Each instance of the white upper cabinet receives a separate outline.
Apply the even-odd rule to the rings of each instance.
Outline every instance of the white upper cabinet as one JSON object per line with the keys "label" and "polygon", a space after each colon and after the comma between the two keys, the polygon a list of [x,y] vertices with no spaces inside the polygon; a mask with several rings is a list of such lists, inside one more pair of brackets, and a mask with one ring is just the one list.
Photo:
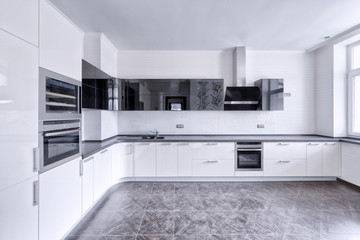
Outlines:
{"label": "white upper cabinet", "polygon": [[0,169],[0,190],[4,189],[19,182],[37,175],[37,173],[34,169],[34,158],[33,149],[38,147],[38,48],[19,39],[0,29],[0,129],[0,150],[1,154]]}
{"label": "white upper cabinet", "polygon": [[0,5],[0,28],[28,42],[38,47],[38,18],[39,0],[1,0]]}
{"label": "white upper cabinet", "polygon": [[83,32],[74,25],[61,13],[45,0],[40,0],[40,37],[39,41],[40,55],[40,67],[45,68],[72,78],[81,81],[82,77],[82,68],[83,46]]}
{"label": "white upper cabinet", "polygon": [[156,162],[157,170],[157,176],[163,177],[176,176],[177,176],[177,164],[178,160],[177,151],[177,147],[176,143],[166,142],[162,142],[164,143],[156,143],[156,156],[157,164]]}
{"label": "white upper cabinet", "polygon": [[117,54],[118,50],[117,49],[104,34],[100,33],[86,33],[84,39],[84,59],[96,67],[100,69],[109,75],[113,77],[117,77]]}
{"label": "white upper cabinet", "polygon": [[38,192],[36,183],[39,178],[36,176],[0,192],[0,239],[17,240],[38,240],[38,205],[36,201]]}

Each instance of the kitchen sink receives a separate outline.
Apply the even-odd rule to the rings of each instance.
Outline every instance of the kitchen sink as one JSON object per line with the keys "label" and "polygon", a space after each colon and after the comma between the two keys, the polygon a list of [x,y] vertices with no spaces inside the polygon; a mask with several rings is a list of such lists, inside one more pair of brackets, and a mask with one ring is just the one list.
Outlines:
{"label": "kitchen sink", "polygon": [[162,136],[155,136],[151,135],[153,136],[142,136],[142,139],[163,139],[166,137]]}

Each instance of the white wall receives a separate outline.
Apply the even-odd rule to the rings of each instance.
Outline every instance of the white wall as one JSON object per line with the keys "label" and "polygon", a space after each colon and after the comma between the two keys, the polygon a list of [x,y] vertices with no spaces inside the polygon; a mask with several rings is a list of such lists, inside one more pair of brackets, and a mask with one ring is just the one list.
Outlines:
{"label": "white wall", "polygon": [[97,110],[87,109],[83,109],[82,116],[82,137],[84,141],[93,140],[103,140],[114,136],[118,134],[118,124],[117,119],[118,113],[115,111]]}
{"label": "white wall", "polygon": [[[145,133],[155,128],[164,134],[195,134],[199,133],[208,134],[313,134],[315,130],[314,123],[314,55],[310,53],[293,52],[247,51],[247,80],[249,84],[261,78],[284,78],[285,84],[285,92],[291,92],[291,97],[285,98],[285,110],[276,112],[253,112],[203,111],[179,112],[123,111],[118,113],[118,126],[119,134],[128,134]],[[118,77],[123,78],[223,78],[226,85],[232,85],[233,81],[232,70],[232,51],[146,51],[119,52],[118,59]],[[175,129],[177,122],[185,125],[185,129]],[[265,129],[259,129],[255,127],[259,123],[265,124]]]}

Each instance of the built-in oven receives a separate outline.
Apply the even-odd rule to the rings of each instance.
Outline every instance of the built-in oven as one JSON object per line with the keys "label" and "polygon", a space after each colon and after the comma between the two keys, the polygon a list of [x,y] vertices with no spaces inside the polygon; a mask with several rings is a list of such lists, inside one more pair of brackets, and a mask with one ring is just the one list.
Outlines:
{"label": "built-in oven", "polygon": [[74,120],[64,120],[44,121],[40,121],[39,143],[40,155],[40,173],[42,173],[53,168],[72,160],[81,156],[81,122],[79,118]]}
{"label": "built-in oven", "polygon": [[241,171],[261,171],[263,168],[262,146],[262,142],[238,142],[236,145],[236,149],[237,154],[236,161],[236,170]]}
{"label": "built-in oven", "polygon": [[39,72],[39,119],[42,120],[74,119],[81,119],[81,82],[77,80],[68,77],[51,71],[40,67]]}

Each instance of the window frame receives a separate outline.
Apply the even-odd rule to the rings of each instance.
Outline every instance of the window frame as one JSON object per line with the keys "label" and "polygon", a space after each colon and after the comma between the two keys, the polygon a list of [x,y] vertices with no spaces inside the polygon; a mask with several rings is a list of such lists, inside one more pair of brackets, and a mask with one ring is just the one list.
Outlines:
{"label": "window frame", "polygon": [[357,46],[360,46],[360,41],[357,41],[347,46],[348,64],[348,94],[348,135],[349,137],[353,137],[360,138],[360,132],[355,132],[354,129],[354,124],[353,119],[354,113],[353,109],[354,97],[354,87],[355,79],[358,75],[360,78],[360,67],[355,69],[353,69],[353,53],[352,49]]}

